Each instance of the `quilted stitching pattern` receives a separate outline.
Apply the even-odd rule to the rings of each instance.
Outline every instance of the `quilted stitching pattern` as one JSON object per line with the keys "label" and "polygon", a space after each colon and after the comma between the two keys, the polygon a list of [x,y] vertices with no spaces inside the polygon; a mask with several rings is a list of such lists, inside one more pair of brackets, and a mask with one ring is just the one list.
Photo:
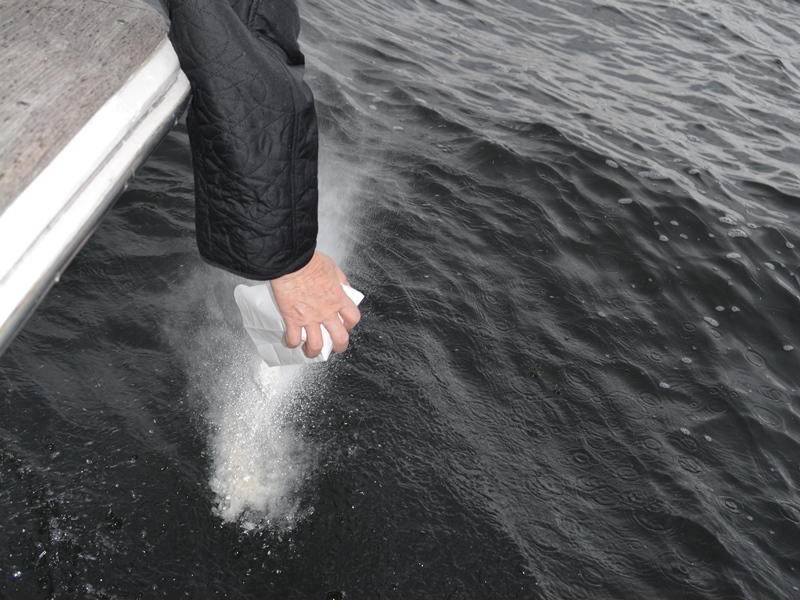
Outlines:
{"label": "quilted stitching pattern", "polygon": [[182,67],[192,85],[193,95],[187,119],[195,180],[197,244],[202,257],[213,265],[252,279],[267,280],[298,270],[312,258],[317,236],[317,171],[318,149],[317,123],[312,92],[303,81],[304,59],[297,43],[299,18],[294,0],[170,0],[171,37]]}

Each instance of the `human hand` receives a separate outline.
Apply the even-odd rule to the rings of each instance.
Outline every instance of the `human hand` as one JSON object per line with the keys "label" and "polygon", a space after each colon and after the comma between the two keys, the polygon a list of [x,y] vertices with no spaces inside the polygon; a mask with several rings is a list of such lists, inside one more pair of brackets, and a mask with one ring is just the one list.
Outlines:
{"label": "human hand", "polygon": [[356,305],[345,293],[340,284],[348,284],[346,277],[333,260],[316,250],[311,260],[305,267],[297,271],[270,281],[276,303],[286,325],[285,344],[292,349],[301,343],[302,328],[306,329],[306,340],[303,351],[310,359],[318,356],[324,345],[320,326],[324,325],[330,335],[335,353],[341,353],[347,348],[349,337],[348,330],[352,329],[360,320],[360,312]]}

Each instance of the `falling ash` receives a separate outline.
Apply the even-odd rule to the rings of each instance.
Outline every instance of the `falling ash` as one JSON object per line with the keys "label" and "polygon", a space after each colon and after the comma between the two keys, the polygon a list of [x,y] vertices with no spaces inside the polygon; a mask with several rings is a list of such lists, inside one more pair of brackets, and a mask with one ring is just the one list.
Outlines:
{"label": "falling ash", "polygon": [[[242,328],[241,319],[233,298],[233,289],[242,279],[198,262],[175,296],[175,318],[168,328],[168,335],[185,362],[190,380],[189,392],[199,410],[205,413],[209,431],[210,477],[209,486],[214,495],[213,512],[226,522],[237,522],[244,530],[265,529],[284,531],[291,529],[309,510],[309,483],[315,471],[319,452],[302,433],[302,421],[317,398],[324,365],[270,368],[260,360]],[[349,253],[348,241],[357,225],[349,210],[351,199],[357,196],[359,177],[352,167],[329,160],[328,167],[320,172],[320,224],[319,247],[343,267]]]}

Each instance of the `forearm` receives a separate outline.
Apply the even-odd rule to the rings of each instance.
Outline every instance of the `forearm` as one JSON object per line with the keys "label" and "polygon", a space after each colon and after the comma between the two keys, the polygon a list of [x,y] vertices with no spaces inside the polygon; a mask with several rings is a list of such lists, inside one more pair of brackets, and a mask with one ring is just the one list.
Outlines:
{"label": "forearm", "polygon": [[193,96],[187,119],[195,180],[197,241],[201,256],[211,264],[252,279],[272,279],[297,270],[307,264],[314,252],[317,232],[317,124],[312,93],[303,81],[303,57],[296,42],[300,23],[293,0],[169,0],[172,25],[170,35],[183,68],[192,85]]}

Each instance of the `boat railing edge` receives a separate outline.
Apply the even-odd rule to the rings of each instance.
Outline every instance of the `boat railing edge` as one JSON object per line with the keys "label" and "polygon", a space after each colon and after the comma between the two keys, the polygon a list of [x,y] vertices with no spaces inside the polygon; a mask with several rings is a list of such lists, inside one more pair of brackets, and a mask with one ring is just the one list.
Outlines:
{"label": "boat railing edge", "polygon": [[0,216],[0,354],[4,351],[83,245],[134,173],[174,125],[185,109],[189,98],[189,84],[179,65],[172,45],[166,36],[151,56],[97,112],[53,160]]}

